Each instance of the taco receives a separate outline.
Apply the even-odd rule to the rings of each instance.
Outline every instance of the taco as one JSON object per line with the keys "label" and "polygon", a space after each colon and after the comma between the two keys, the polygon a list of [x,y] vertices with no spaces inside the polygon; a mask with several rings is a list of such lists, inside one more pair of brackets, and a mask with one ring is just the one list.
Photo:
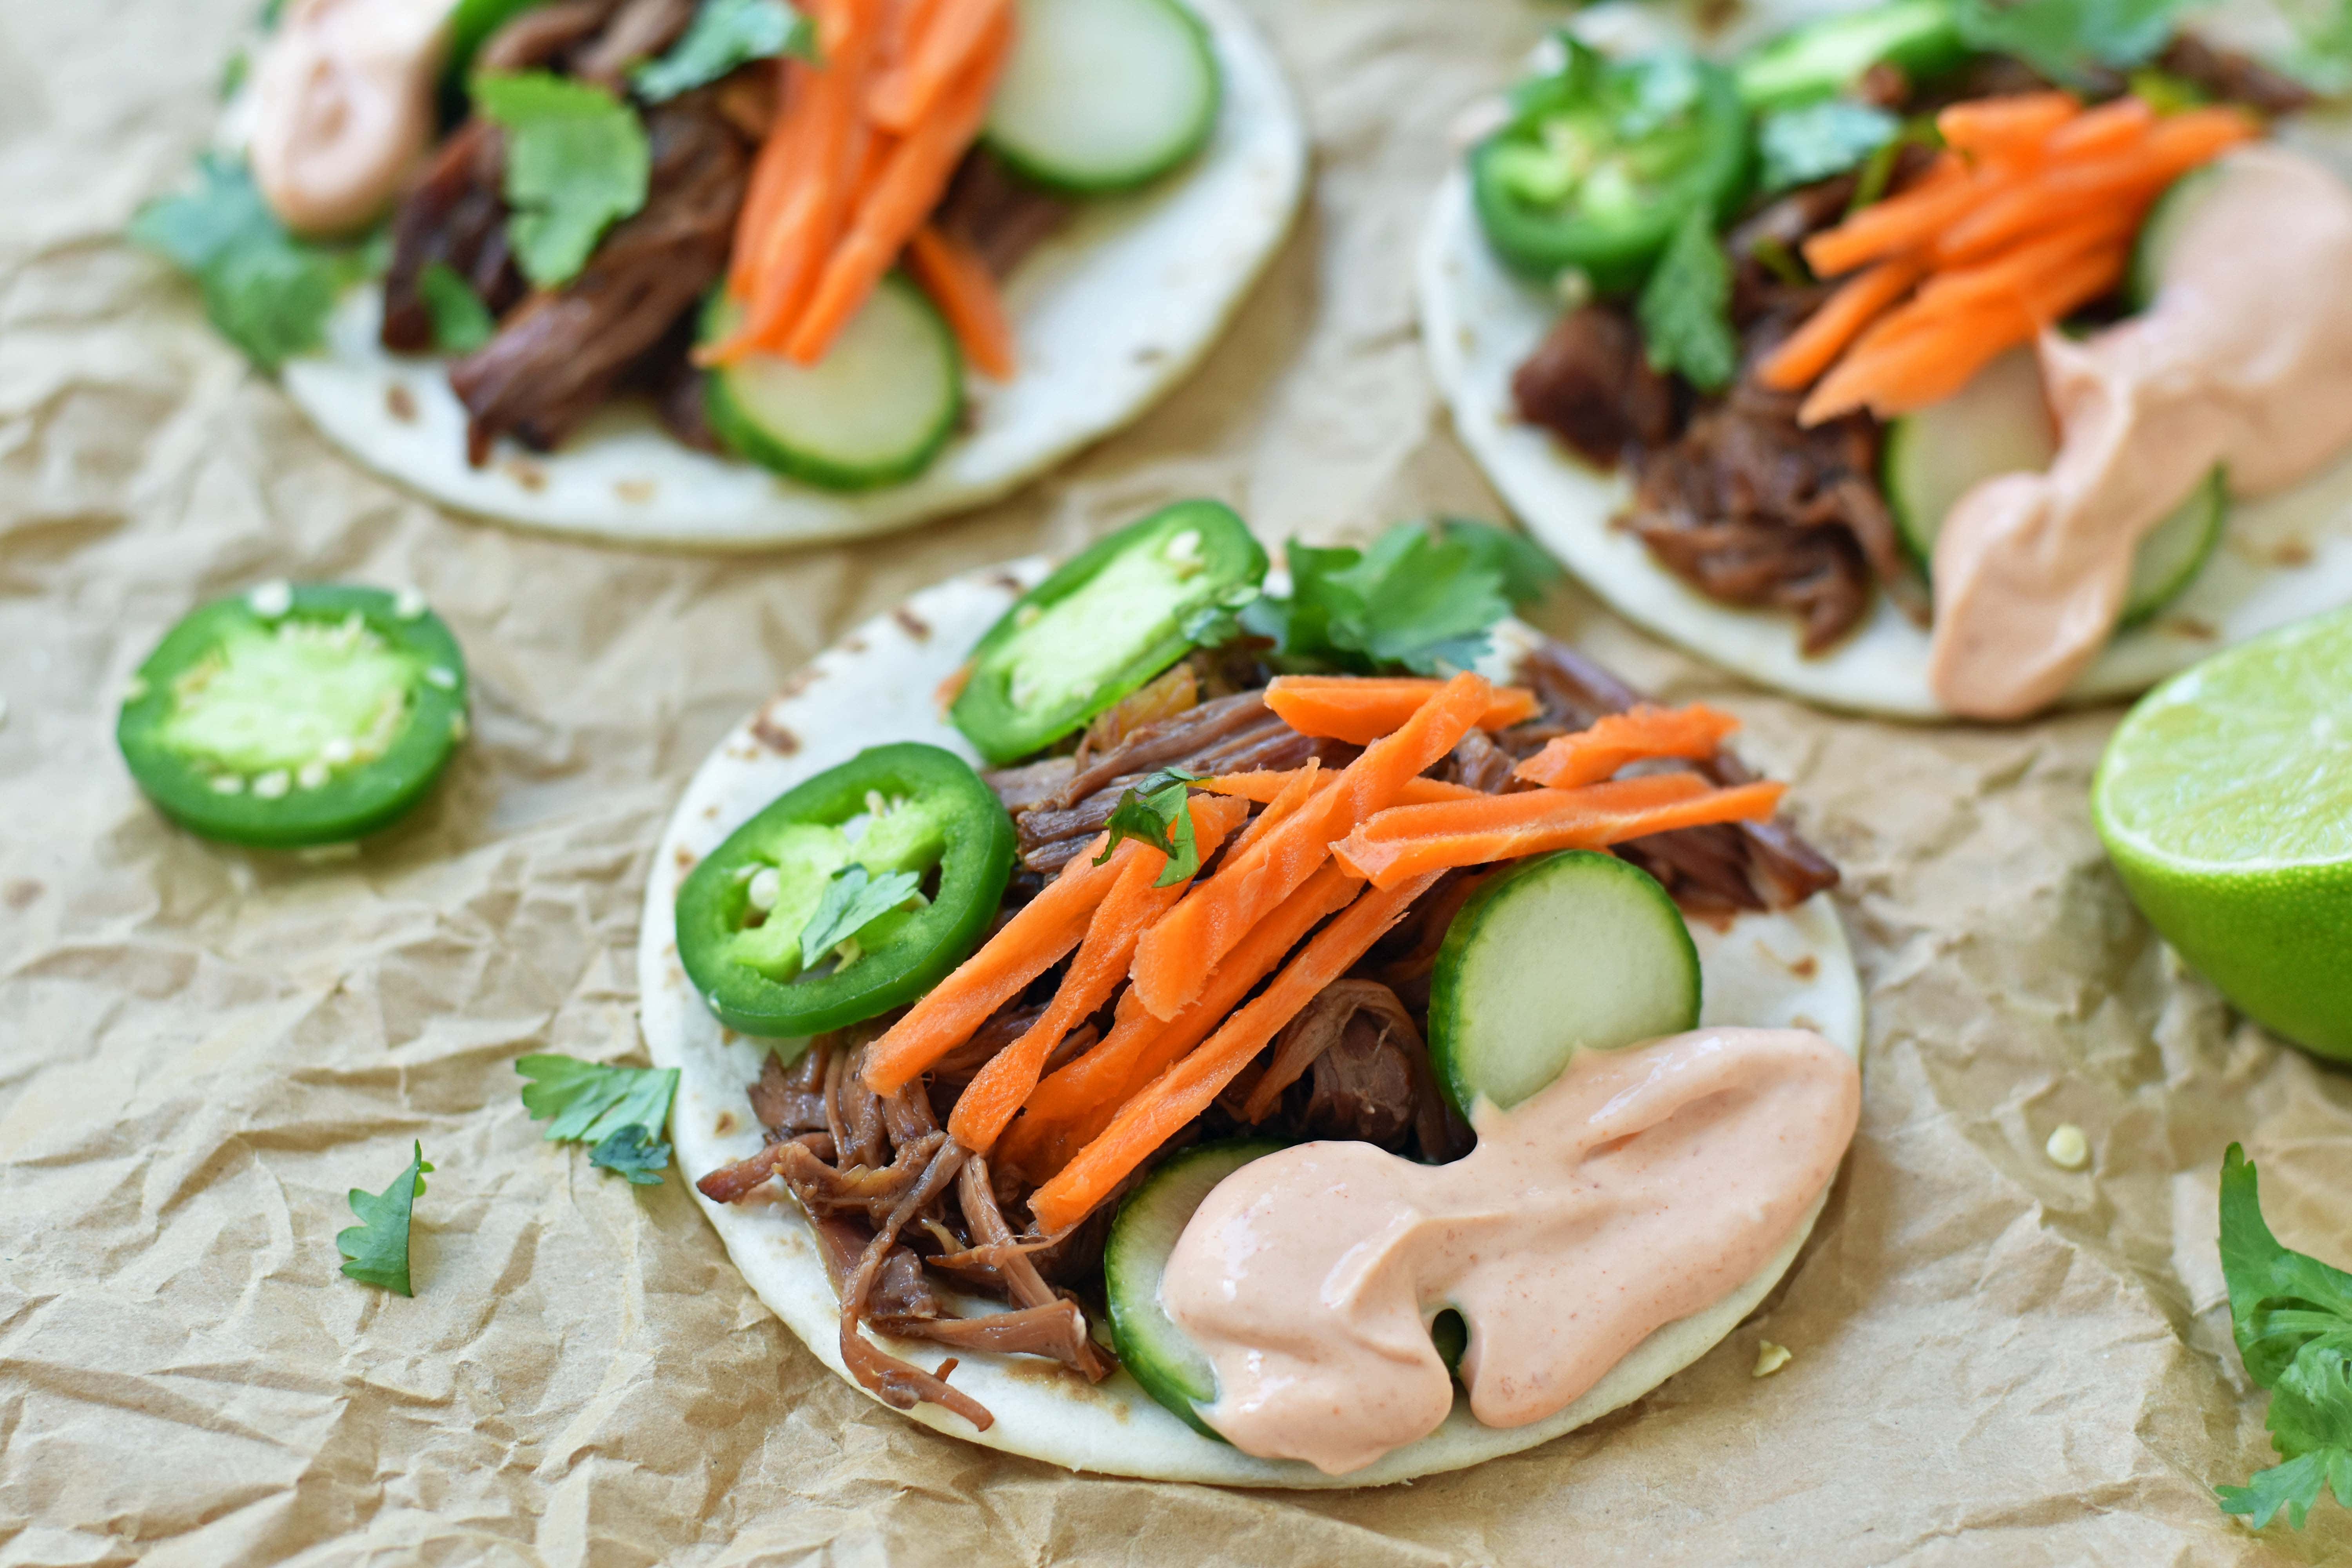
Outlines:
{"label": "taco", "polygon": [[1440,191],[1417,265],[1424,341],[1460,437],[1531,532],[1622,614],[1708,658],[1811,701],[1897,716],[2000,719],[2137,691],[2215,648],[2352,596],[2352,137],[2305,113],[2316,95],[2294,79],[2196,37],[2034,0],[2000,9],[1968,0],[1886,0],[1774,34],[1717,63],[1674,40],[1656,18],[1611,55],[1564,31],[1496,109]]}
{"label": "taco", "polygon": [[132,232],[198,276],[213,319],[256,357],[328,437],[364,463],[452,507],[520,523],[617,540],[740,549],[874,533],[991,500],[1141,414],[1202,358],[1284,236],[1304,184],[1304,133],[1277,65],[1231,0],[289,0],[255,55],[200,191],[152,205]]}
{"label": "taco", "polygon": [[[1779,795],[1720,744],[1733,721],[1705,708],[1661,709],[1507,614],[1535,574],[1516,540],[1468,523],[1397,529],[1365,552],[1291,547],[1289,592],[1226,508],[1191,501],[1150,517],[1053,571],[1034,561],[939,584],[850,635],[725,740],[687,788],[654,858],[639,951],[643,1026],[655,1064],[681,1072],[671,1131],[681,1166],[744,1279],[825,1364],[882,1402],[954,1436],[1080,1470],[1229,1484],[1355,1487],[1446,1470],[1538,1444],[1633,1400],[1720,1342],[1784,1275],[1825,1202],[1858,1105],[1862,994],[1829,889],[1837,871],[1773,813]],[[1274,1317],[1325,1294],[1220,1263],[1219,1240],[1249,1232],[1303,1279],[1333,1272],[1332,1240],[1381,1227],[1380,1204],[1419,1213],[1357,1321],[1216,1321],[1225,1283]],[[1333,1419],[1242,1393],[1254,1356],[1274,1349],[1359,1406]],[[1516,1213],[1510,1282],[1446,1262],[1447,1242]],[[1606,1252],[1641,1281],[1555,1333],[1608,1270]],[[1333,1170],[1368,1206],[1335,1220]],[[1737,1164],[1695,1180],[1698,1143]],[[1575,1206],[1604,1190],[1628,1201],[1604,1215]]]}

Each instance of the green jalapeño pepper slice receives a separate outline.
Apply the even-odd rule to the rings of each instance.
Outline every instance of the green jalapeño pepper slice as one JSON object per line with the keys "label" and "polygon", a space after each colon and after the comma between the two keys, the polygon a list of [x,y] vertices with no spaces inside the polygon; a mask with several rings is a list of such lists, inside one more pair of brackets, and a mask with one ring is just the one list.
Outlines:
{"label": "green jalape\u00f1o pepper slice", "polygon": [[1561,39],[1567,57],[1558,71],[1522,82],[1515,91],[1513,118],[1472,151],[1470,167],[1474,201],[1485,235],[1501,259],[1518,271],[1549,281],[1572,268],[1584,273],[1601,295],[1621,295],[1636,289],[1685,215],[1698,205],[1720,217],[1737,198],[1748,165],[1748,118],[1732,77],[1720,68],[1675,51],[1613,63],[1574,39]]}
{"label": "green jalape\u00f1o pepper slice", "polygon": [[1268,559],[1240,517],[1220,502],[1198,500],[1175,503],[1094,544],[1017,600],[975,647],[969,679],[950,710],[954,723],[992,763],[1003,764],[1033,753],[1072,732],[1180,659],[1194,644],[1185,627],[1192,617],[1263,582]]}
{"label": "green jalape\u00f1o pepper slice", "polygon": [[205,605],[181,621],[149,656],[129,685],[118,719],[117,742],[136,784],[162,811],[191,830],[216,839],[263,847],[289,847],[349,841],[385,825],[411,808],[428,790],[467,731],[466,663],[454,637],[416,595],[361,586],[272,583]]}
{"label": "green jalape\u00f1o pepper slice", "polygon": [[755,1037],[798,1037],[845,1026],[911,1001],[942,980],[978,944],[999,909],[1015,852],[1015,829],[997,796],[966,763],[939,747],[905,742],[874,748],[783,793],[695,866],[679,889],[676,907],[679,961],[715,1016],[727,1026]]}

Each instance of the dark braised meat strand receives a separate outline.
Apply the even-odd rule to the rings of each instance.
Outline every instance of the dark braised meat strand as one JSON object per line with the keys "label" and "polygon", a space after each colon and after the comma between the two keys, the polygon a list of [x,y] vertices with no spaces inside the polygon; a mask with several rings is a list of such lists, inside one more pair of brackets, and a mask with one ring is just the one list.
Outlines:
{"label": "dark braised meat strand", "polygon": [[2160,68],[2190,82],[2218,99],[2243,104],[2271,117],[2305,110],[2316,101],[2316,95],[2298,81],[2245,55],[2215,47],[2191,34],[2184,33],[2177,36],[2156,62]]}
{"label": "dark braised meat strand", "polygon": [[1631,448],[1658,445],[1670,437],[1674,421],[1673,390],[1666,378],[1649,364],[1638,328],[1625,312],[1608,306],[1590,305],[1565,314],[1512,376],[1512,393],[1519,418],[1548,429],[1592,463],[1613,469]]}
{"label": "dark braised meat strand", "polygon": [[490,343],[450,366],[450,383],[473,416],[468,430],[469,459],[480,464],[497,437],[509,433],[540,451],[555,447],[609,396],[641,357],[657,345],[725,267],[749,167],[749,150],[704,89],[653,108],[646,115],[653,163],[648,205],[607,235],[580,275],[559,289],[535,291],[504,318]]}
{"label": "dark braised meat strand", "polygon": [[606,27],[571,59],[571,74],[619,94],[625,88],[627,75],[635,66],[666,53],[693,21],[699,0],[625,0]]}
{"label": "dark braised meat strand", "polygon": [[433,317],[417,291],[420,277],[434,262],[446,265],[467,280],[495,316],[522,298],[526,287],[508,247],[505,230],[507,211],[502,194],[505,142],[499,128],[485,120],[470,119],[440,145],[403,199],[392,221],[393,252],[386,274],[380,340],[385,348],[401,353],[422,353],[434,347]]}
{"label": "dark braised meat strand", "polygon": [[1872,579],[1892,587],[1907,580],[1907,570],[1876,478],[1878,431],[1874,421],[1856,414],[1808,429],[1797,424],[1800,395],[1771,392],[1741,381],[1724,399],[1699,411],[1678,440],[1643,455],[1633,504],[1621,522],[1637,534],[1659,562],[1712,598],[1735,605],[1786,608],[1802,621],[1804,651],[1816,654],[1833,645],[1859,622],[1867,609]]}
{"label": "dark braised meat strand", "polygon": [[960,163],[933,220],[942,231],[969,244],[993,275],[1002,279],[1011,274],[1032,251],[1067,222],[1074,209],[1071,204],[1020,179],[983,146],[976,145]]}
{"label": "dark braised meat strand", "polygon": [[1237,1119],[1299,1140],[1339,1139],[1359,1141],[1439,1163],[1466,1154],[1474,1139],[1436,1087],[1420,1027],[1394,993],[1373,979],[1344,978],[1330,984],[1275,1038],[1267,1063],[1238,1101]]}
{"label": "dark braised meat strand", "polygon": [[620,10],[623,0],[560,0],[521,11],[487,37],[474,58],[474,69],[500,73],[539,68],[562,70],[570,56],[589,45]]}

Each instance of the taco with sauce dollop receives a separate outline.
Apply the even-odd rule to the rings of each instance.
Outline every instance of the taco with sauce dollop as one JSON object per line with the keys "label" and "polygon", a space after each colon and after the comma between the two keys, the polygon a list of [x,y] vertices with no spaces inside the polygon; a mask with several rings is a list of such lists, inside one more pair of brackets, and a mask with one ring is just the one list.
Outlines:
{"label": "taco with sauce dollop", "polygon": [[1821,1211],[1857,1120],[1863,999],[1830,891],[1838,872],[1777,813],[1783,786],[1759,779],[1724,743],[1737,721],[1706,706],[1660,707],[1509,616],[1549,570],[1516,535],[1463,521],[1399,527],[1362,551],[1290,546],[1286,580],[1229,509],[1197,500],[1156,512],[1051,571],[1034,561],[939,585],[851,635],[730,736],[688,785],[654,860],[639,952],[644,1026],[655,1063],[681,1070],[671,1135],[709,1217],[750,1284],[824,1362],[879,1401],[952,1435],[1078,1469],[1254,1486],[1360,1486],[1456,1468],[1538,1443],[1633,1400],[1719,1342],[1783,1276]]}
{"label": "taco with sauce dollop", "polygon": [[1439,196],[1418,267],[1425,343],[1463,439],[1531,531],[1621,612],[1706,657],[1814,701],[1897,715],[2016,719],[2060,702],[2126,695],[2232,641],[2352,597],[2352,141],[2305,110],[2316,94],[2293,77],[2191,35],[2055,0],[1888,0],[1774,34],[1707,59],[1638,13],[1561,33],[1476,132]]}
{"label": "taco with sauce dollop", "polygon": [[198,190],[150,204],[131,232],[198,278],[212,320],[266,367],[328,437],[363,462],[453,507],[522,523],[627,541],[746,548],[873,533],[989,500],[1140,415],[1203,355],[1285,233],[1304,184],[1304,134],[1277,66],[1230,0],[288,0],[256,46]]}

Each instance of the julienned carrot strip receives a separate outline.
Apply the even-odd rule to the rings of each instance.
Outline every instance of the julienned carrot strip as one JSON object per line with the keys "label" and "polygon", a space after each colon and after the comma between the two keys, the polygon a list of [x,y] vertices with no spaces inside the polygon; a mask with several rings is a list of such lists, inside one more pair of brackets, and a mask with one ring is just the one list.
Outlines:
{"label": "julienned carrot strip", "polygon": [[867,1048],[863,1076],[869,1088],[879,1096],[893,1093],[972,1035],[992,1012],[1079,944],[1096,909],[1109,893],[1128,863],[1146,847],[1135,839],[1124,840],[1108,862],[1093,864],[1108,836],[1100,834],[1052,882]]}
{"label": "julienned carrot strip", "polygon": [[818,363],[938,203],[955,168],[979,131],[1013,35],[1011,12],[997,11],[980,46],[930,113],[897,143],[878,174],[862,193],[850,226],[826,262],[807,306],[780,346],[787,355],[803,365]]}
{"label": "julienned carrot strip", "polygon": [[[1286,789],[1295,787],[1308,770],[1320,767],[1318,759],[1311,759],[1302,770],[1265,770],[1209,777],[1196,781],[1194,788],[1268,805],[1270,810],[1257,820],[1262,823],[1273,815],[1271,808]],[[1408,781],[1399,795],[1399,804],[1424,804],[1440,800],[1475,798],[1485,793],[1469,786],[1430,778],[1417,778]]]}
{"label": "julienned carrot strip", "polygon": [[758,154],[733,234],[728,280],[730,292],[740,299],[749,293],[757,237],[767,233],[780,202],[794,175],[801,151],[798,143],[805,130],[809,67],[803,62],[782,59],[772,62],[777,104],[776,119]]}
{"label": "julienned carrot strip", "polygon": [[993,278],[982,258],[971,247],[928,223],[917,231],[906,253],[914,277],[946,318],[968,360],[984,374],[1001,382],[1011,379],[1015,370],[1014,336]]}
{"label": "julienned carrot strip", "polygon": [[985,39],[990,28],[1010,13],[1010,0],[929,0],[921,16],[911,17],[903,57],[876,83],[868,98],[867,113],[880,127],[905,135],[930,113]]}
{"label": "julienned carrot strip", "polygon": [[1123,1106],[1107,1129],[1032,1196],[1031,1206],[1041,1232],[1050,1235],[1065,1232],[1109,1197],[1125,1178],[1209,1105],[1222,1089],[1313,998],[1356,963],[1438,879],[1433,872],[1383,890],[1366,890],[1308,943],[1260,995],[1232,1015],[1203,1044],[1170,1068]]}
{"label": "julienned carrot strip", "polygon": [[1981,158],[2008,157],[2040,149],[2053,134],[2082,114],[2081,103],[2071,95],[2058,90],[1966,100],[1945,108],[1937,115],[1937,131],[1948,146]]}
{"label": "julienned carrot strip", "polygon": [[[1444,683],[1435,679],[1276,676],[1264,694],[1267,707],[1298,733],[1364,745],[1397,729]],[[1497,688],[1477,727],[1498,731],[1533,717],[1539,708],[1534,693],[1524,688]]]}
{"label": "julienned carrot strip", "polygon": [[2085,111],[2050,132],[2043,150],[2053,159],[2065,159],[2116,150],[2136,141],[2156,120],[2155,110],[2145,100],[2134,95],[2127,95]]}
{"label": "julienned carrot strip", "polygon": [[2027,300],[2055,269],[2083,255],[2123,239],[2139,227],[2140,216],[2136,210],[2095,209],[2078,221],[2050,229],[1973,266],[1957,267],[1939,272],[1923,287],[1906,310],[1917,311],[1922,319],[2002,299]]}
{"label": "julienned carrot strip", "polygon": [[1912,258],[1895,258],[1867,268],[1843,284],[1759,364],[1756,376],[1764,386],[1785,391],[1798,390],[1818,378],[1874,318],[1901,297],[1921,277],[1924,267]]}
{"label": "julienned carrot strip", "polygon": [[1811,237],[1801,247],[1806,261],[1821,278],[1840,276],[1863,264],[1911,250],[1925,244],[1979,203],[1996,180],[1988,173],[1969,174],[1955,163],[1904,192],[1866,207],[1836,226]]}
{"label": "julienned carrot strip", "polygon": [[[1265,807],[1234,841],[1230,856],[1237,857],[1248,852],[1250,847],[1321,791],[1336,784],[1336,775],[1325,777],[1319,757],[1309,757],[1303,765],[1280,777],[1284,780],[1264,801]],[[1255,798],[1250,795],[1242,795],[1237,798]]]}
{"label": "julienned carrot strip", "polygon": [[[1166,868],[1167,856],[1156,849],[1140,846],[1093,916],[1075,960],[1045,1011],[1019,1039],[990,1059],[960,1094],[950,1118],[949,1131],[965,1148],[987,1153],[1036,1085],[1043,1065],[1070,1029],[1105,1005],[1122,980],[1141,931],[1181,895],[1181,885],[1161,889],[1153,885]],[[1247,814],[1246,803],[1203,795],[1188,803],[1199,853],[1206,859]]]}
{"label": "julienned carrot strip", "polygon": [[1035,1090],[1003,1141],[1002,1161],[1037,1180],[1052,1176],[1108,1126],[1122,1104],[1215,1029],[1315,926],[1355,898],[1362,884],[1339,866],[1329,861],[1243,939],[1211,977],[1202,994],[1171,1020],[1155,1019],[1129,991],[1122,995],[1111,1033],[1092,1049],[1050,1076]]}
{"label": "julienned carrot strip", "polygon": [[1307,879],[1328,857],[1330,843],[1370,816],[1392,805],[1409,782],[1451,751],[1492,703],[1492,685],[1465,670],[1442,685],[1401,728],[1370,745],[1338,778],[1252,844],[1243,856],[1228,856],[1217,874],[1193,889],[1140,942],[1131,976],[1141,1002],[1155,1016],[1171,1017],[1200,993],[1207,976],[1249,929]]}
{"label": "julienned carrot strip", "polygon": [[1495,797],[1488,802],[1400,808],[1375,818],[1333,848],[1337,861],[1383,888],[1433,870],[1491,863],[1564,848],[1601,848],[1625,839],[1691,826],[1769,816],[1785,787],[1775,784],[1711,790],[1696,773],[1673,773],[1612,781],[1572,790],[1540,790]]}
{"label": "julienned carrot strip", "polygon": [[1656,757],[1701,761],[1713,755],[1725,737],[1738,728],[1738,719],[1698,703],[1671,709],[1643,703],[1626,711],[1605,715],[1586,730],[1553,739],[1541,752],[1517,765],[1514,776],[1545,786],[1566,789],[1608,779],[1630,763]]}
{"label": "julienned carrot strip", "polygon": [[2200,110],[2159,120],[2135,140],[2118,148],[2094,146],[2078,156],[2052,160],[2031,176],[1991,198],[1953,226],[1937,240],[1935,253],[1939,265],[1977,258],[2037,229],[2081,220],[2096,206],[2132,216],[2181,174],[2259,132],[2252,121],[2238,110]]}

